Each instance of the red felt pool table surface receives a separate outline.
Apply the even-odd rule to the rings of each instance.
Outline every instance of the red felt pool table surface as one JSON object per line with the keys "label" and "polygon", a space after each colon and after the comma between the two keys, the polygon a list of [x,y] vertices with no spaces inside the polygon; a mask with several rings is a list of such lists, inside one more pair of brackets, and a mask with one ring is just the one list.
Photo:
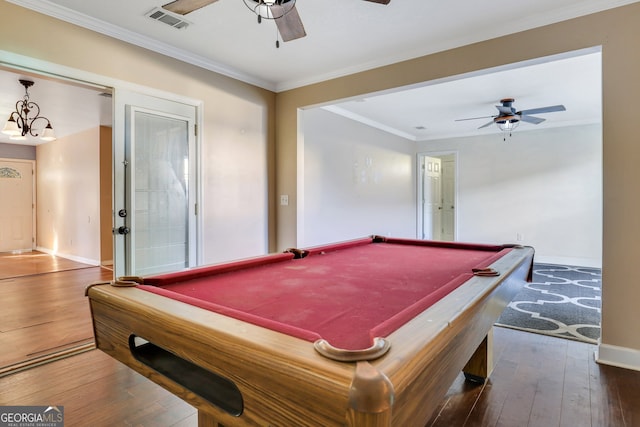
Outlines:
{"label": "red felt pool table surface", "polygon": [[501,245],[450,244],[438,242],[395,239],[366,238],[348,242],[317,247],[306,251],[304,258],[296,258],[290,253],[261,258],[239,264],[239,269],[230,269],[228,265],[202,268],[146,278],[142,289],[311,341],[323,339],[338,348],[352,350],[364,349],[372,346],[374,337],[384,337],[472,277],[474,269],[484,269],[510,250]]}
{"label": "red felt pool table surface", "polygon": [[[534,250],[528,247],[434,242],[376,237],[232,262],[157,276],[93,284],[87,288],[97,347],[198,408],[199,426],[348,426],[352,427],[425,426],[461,369],[469,379],[484,381],[492,371],[491,332],[493,324],[530,275]],[[327,342],[346,351],[334,353],[318,342]]]}

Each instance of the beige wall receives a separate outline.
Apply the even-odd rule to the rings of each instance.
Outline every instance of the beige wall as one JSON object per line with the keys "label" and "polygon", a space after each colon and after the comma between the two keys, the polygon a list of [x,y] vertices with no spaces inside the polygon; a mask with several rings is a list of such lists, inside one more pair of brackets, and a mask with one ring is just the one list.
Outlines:
{"label": "beige wall", "polygon": [[[201,212],[204,225],[203,263],[208,263],[261,254],[275,248],[275,205],[268,195],[274,193],[274,129],[273,116],[276,95],[271,92],[149,51],[54,19],[5,2],[0,2],[0,15],[5,18],[0,30],[0,60],[3,60],[2,51],[21,55],[94,75],[107,77],[109,81],[116,80],[201,101],[203,105],[201,126],[202,134],[201,161],[203,166],[203,182]],[[234,232],[232,239],[229,235],[230,230]]]}
{"label": "beige wall", "polygon": [[[634,331],[640,320],[636,304],[640,297],[640,287],[634,269],[639,253],[634,243],[640,238],[640,222],[637,218],[640,205],[640,193],[634,187],[640,178],[640,144],[637,137],[637,111],[634,107],[640,97],[640,50],[635,46],[640,37],[640,4],[636,4],[383,67],[373,70],[277,94],[207,71],[29,11],[5,2],[0,2],[0,14],[4,19],[0,31],[0,49],[86,71],[202,100],[205,106],[203,119],[204,163],[218,161],[230,153],[234,134],[240,133],[242,124],[257,130],[260,143],[266,148],[268,207],[256,215],[268,214],[270,250],[296,244],[297,110],[302,107],[502,65],[594,46],[602,46],[603,78],[603,179],[604,183],[603,264],[604,280],[602,334],[603,348],[615,356],[617,347],[627,349],[640,368],[640,334]],[[238,162],[238,172],[228,176],[205,176],[211,182],[232,181],[244,174],[249,177],[251,165]],[[274,206],[279,194],[289,194],[290,206]],[[229,119],[238,132],[219,133]],[[233,221],[232,209],[217,217]],[[253,114],[256,107],[263,113],[256,118]],[[205,201],[216,204],[214,198]]]}
{"label": "beige wall", "polygon": [[[640,192],[635,188],[640,178],[640,145],[637,134],[637,111],[633,107],[640,98],[640,50],[636,46],[640,36],[640,4],[635,4],[443,52],[278,94],[276,111],[277,145],[277,194],[289,194],[290,206],[278,206],[277,227],[278,248],[296,244],[296,205],[297,109],[311,105],[498,66],[595,46],[602,46],[603,81],[603,295],[601,356],[604,349],[610,358],[624,359],[624,355],[640,370],[640,335],[634,326],[640,324],[640,310],[636,309],[640,296],[639,280],[634,268],[640,256],[636,243],[640,238]],[[625,364],[619,360],[610,363]]]}

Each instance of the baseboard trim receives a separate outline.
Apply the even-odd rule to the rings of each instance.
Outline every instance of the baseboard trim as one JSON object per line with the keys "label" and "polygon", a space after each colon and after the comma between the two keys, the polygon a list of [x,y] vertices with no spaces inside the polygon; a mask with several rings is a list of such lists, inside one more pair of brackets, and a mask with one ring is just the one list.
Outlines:
{"label": "baseboard trim", "polygon": [[595,353],[595,359],[597,363],[602,364],[638,371],[640,371],[640,350],[600,343]]}
{"label": "baseboard trim", "polygon": [[78,262],[95,266],[100,266],[100,261],[92,259],[80,257],[72,255],[56,252],[50,249],[41,247],[37,247],[36,250],[48,254]]}

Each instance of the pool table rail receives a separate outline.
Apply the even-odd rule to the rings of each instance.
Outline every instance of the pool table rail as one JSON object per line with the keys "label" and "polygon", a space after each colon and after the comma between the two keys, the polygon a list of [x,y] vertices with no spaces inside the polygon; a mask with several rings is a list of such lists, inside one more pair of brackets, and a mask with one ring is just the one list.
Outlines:
{"label": "pool table rail", "polygon": [[[491,372],[491,329],[503,309],[522,287],[532,265],[533,249],[525,247],[517,247],[491,265],[501,275],[474,277],[386,337],[391,346],[385,356],[366,362],[339,362],[325,358],[316,351],[312,343],[132,287],[117,287],[106,284],[91,286],[87,291],[93,318],[96,343],[98,348],[180,397],[198,409],[200,425],[249,426],[253,425],[378,427],[383,426],[425,426],[457,375],[463,369],[474,379],[484,380]],[[240,416],[227,412],[177,381],[171,379],[136,358],[130,344],[132,336],[140,337],[165,351],[233,383],[240,392],[243,406]]]}
{"label": "pool table rail", "polygon": [[[355,365],[329,361],[315,351],[311,343],[182,303],[131,287],[114,287],[110,285],[96,285],[88,290],[97,347],[118,360],[167,389],[225,426],[244,425],[263,425],[267,422],[277,425],[296,425],[303,426],[343,424],[349,397],[349,387],[354,375]],[[242,394],[244,409],[240,417],[228,413],[181,384],[166,377],[136,358],[129,347],[129,340],[133,334],[183,359],[234,383]]]}
{"label": "pool table rail", "polygon": [[[495,277],[474,277],[398,330],[387,337],[393,350],[385,357],[371,363],[379,370],[386,373],[396,389],[392,426],[423,426],[430,418],[458,374],[463,371],[468,379],[484,382],[490,375],[493,368],[492,337],[493,325],[507,305],[522,288],[528,277],[533,264],[533,249],[528,247],[516,248],[491,266],[501,273]],[[396,355],[411,355],[410,359]]]}

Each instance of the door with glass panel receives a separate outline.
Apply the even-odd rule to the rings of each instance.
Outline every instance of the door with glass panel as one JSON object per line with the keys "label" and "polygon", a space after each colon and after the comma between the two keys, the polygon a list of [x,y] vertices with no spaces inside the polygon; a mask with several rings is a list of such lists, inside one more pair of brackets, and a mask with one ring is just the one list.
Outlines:
{"label": "door with glass panel", "polygon": [[115,249],[114,259],[116,276],[127,275],[147,275],[179,270],[196,265],[196,192],[195,106],[134,94],[125,94],[117,104],[124,115],[124,139],[115,141],[114,159]]}

